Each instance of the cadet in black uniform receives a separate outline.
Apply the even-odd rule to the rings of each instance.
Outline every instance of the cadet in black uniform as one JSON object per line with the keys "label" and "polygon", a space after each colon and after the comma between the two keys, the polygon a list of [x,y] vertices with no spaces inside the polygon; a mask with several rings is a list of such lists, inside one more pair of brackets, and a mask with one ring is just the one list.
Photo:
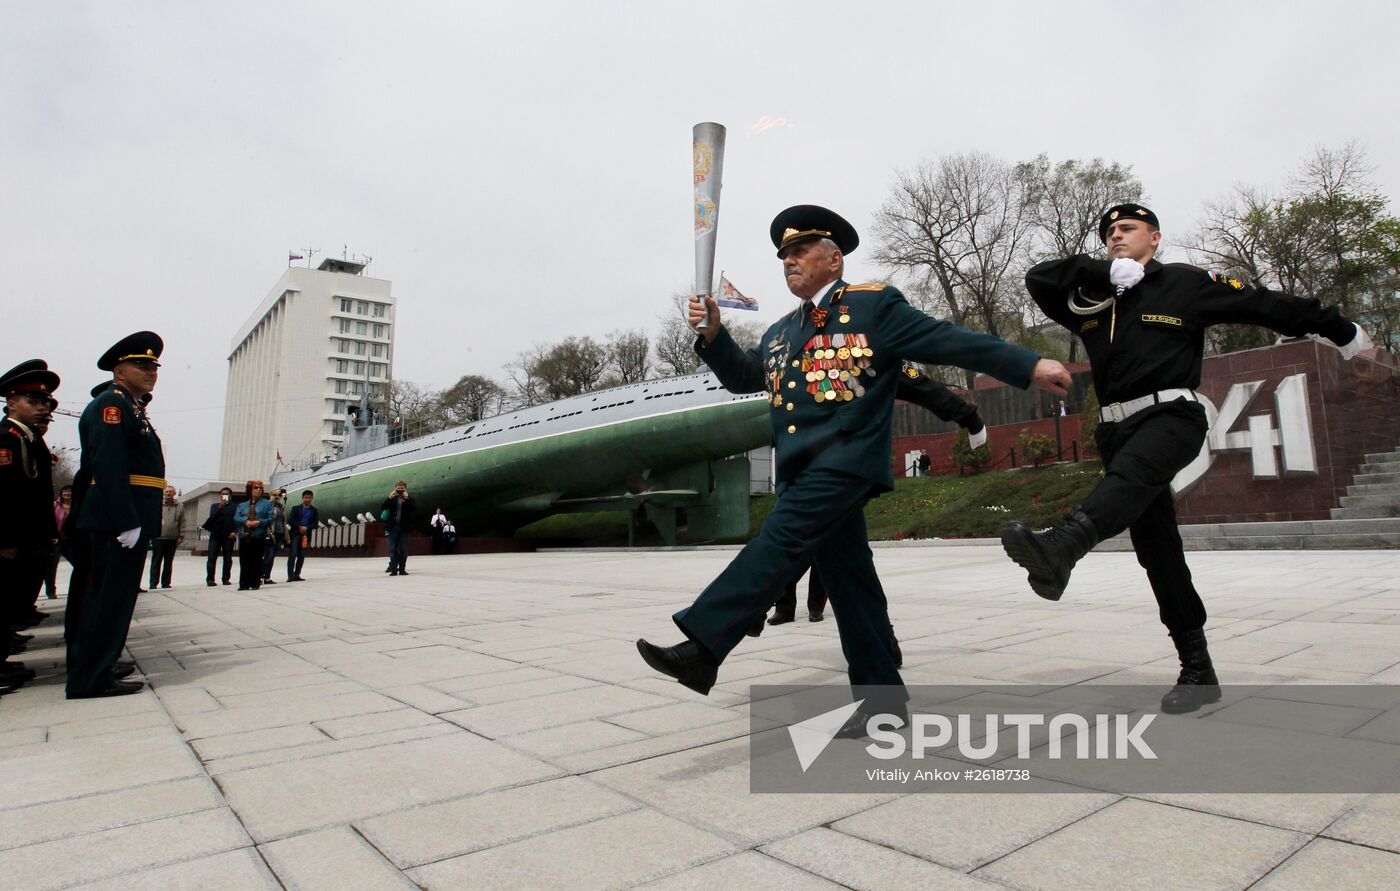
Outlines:
{"label": "cadet in black uniform", "polygon": [[1193,585],[1177,527],[1170,481],[1198,455],[1207,431],[1207,416],[1194,391],[1200,381],[1206,327],[1223,323],[1258,324],[1290,336],[1320,334],[1350,358],[1371,344],[1360,328],[1320,302],[1256,287],[1182,263],[1162,264],[1153,258],[1161,239],[1157,218],[1148,208],[1129,203],[1109,208],[1100,221],[1099,234],[1107,249],[1107,260],[1083,255],[1036,264],[1026,275],[1028,292],[1048,317],[1070,329],[1084,342],[1101,408],[1095,439],[1104,464],[1105,478],[1057,527],[1038,535],[1019,522],[1008,525],[1000,537],[1009,556],[1028,571],[1031,587],[1043,598],[1059,600],[1075,563],[1097,543],[1128,528],[1140,564],[1144,567],[1183,666],[1176,685],[1161,701],[1164,712],[1187,712],[1221,697],[1204,636],[1205,608]]}
{"label": "cadet in black uniform", "polygon": [[61,381],[42,359],[23,362],[0,377],[0,392],[5,400],[5,417],[0,423],[0,502],[5,506],[0,512],[0,636],[0,693],[9,692],[36,675],[22,663],[8,661],[8,656],[22,652],[29,637],[16,632],[37,623],[35,601],[46,568],[49,550],[57,536],[53,506],[52,458],[42,437],[48,427],[54,402],[52,395]]}
{"label": "cadet in black uniform", "polygon": [[87,406],[80,420],[81,463],[78,475],[91,481],[79,508],[77,526],[89,541],[90,580],[76,631],[69,629],[67,696],[71,699],[121,695],[138,692],[144,684],[119,680],[132,672],[132,666],[117,664],[134,610],[147,544],[158,531],[165,469],[161,443],[145,412],[144,401],[156,384],[163,342],[154,332],[142,331],[122,339],[101,357],[97,368],[114,373],[111,385]]}
{"label": "cadet in black uniform", "polygon": [[672,617],[687,639],[672,648],[637,641],[642,658],[654,669],[705,695],[716,680],[718,665],[774,603],[785,585],[811,564],[827,579],[842,580],[831,592],[850,681],[863,704],[840,734],[863,736],[871,714],[903,712],[908,697],[895,663],[885,598],[873,564],[863,512],[867,500],[891,489],[892,408],[902,359],[957,365],[989,373],[1022,388],[1034,382],[1063,389],[1070,379],[1062,365],[987,335],[972,333],[913,309],[895,288],[878,283],[851,285],[841,280],[845,256],[856,248],[859,238],[850,224],[830,210],[805,204],[780,212],[769,229],[790,289],[802,305],[769,328],[756,349],[743,352],[720,323],[717,305],[708,297],[691,297],[690,324],[705,322],[695,349],[728,390],[739,393],[767,391],[776,450],[777,502],[760,532],[691,606]]}
{"label": "cadet in black uniform", "polygon": [[[942,383],[931,378],[914,365],[906,362],[901,369],[896,390],[896,399],[917,405],[929,411],[942,420],[956,423],[968,432],[972,449],[986,442],[987,434],[975,404],[963,400]],[[809,622],[823,621],[827,595],[824,584],[819,574],[813,571],[809,573],[807,602]],[[766,620],[769,625],[780,625],[794,621],[796,612],[796,588],[798,580],[794,579],[784,590],[775,605],[773,615]],[[903,667],[897,639],[894,643],[896,655],[896,667]]]}

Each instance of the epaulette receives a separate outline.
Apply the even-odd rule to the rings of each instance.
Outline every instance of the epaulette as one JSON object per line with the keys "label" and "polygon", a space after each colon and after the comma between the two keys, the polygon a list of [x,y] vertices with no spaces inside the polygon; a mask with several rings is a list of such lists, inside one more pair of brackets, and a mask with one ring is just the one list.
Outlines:
{"label": "epaulette", "polygon": [[845,290],[846,293],[863,292],[876,292],[884,290],[888,285],[884,283],[876,282],[861,283],[863,284],[848,285]]}
{"label": "epaulette", "polygon": [[1237,278],[1232,277],[1223,273],[1211,271],[1207,274],[1214,282],[1228,286],[1236,290],[1243,290],[1245,286],[1243,282]]}

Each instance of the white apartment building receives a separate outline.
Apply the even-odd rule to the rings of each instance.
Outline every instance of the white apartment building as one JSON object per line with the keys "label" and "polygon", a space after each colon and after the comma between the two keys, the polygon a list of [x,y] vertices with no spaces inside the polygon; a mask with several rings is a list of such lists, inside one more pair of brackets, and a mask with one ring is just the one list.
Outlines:
{"label": "white apartment building", "polygon": [[364,263],[326,258],[317,269],[289,267],[231,342],[219,477],[226,480],[265,479],[276,469],[279,452],[284,466],[297,467],[329,459],[345,437],[346,406],[356,404],[368,386],[372,395],[382,397],[392,374],[394,307],[390,281],[363,276]]}

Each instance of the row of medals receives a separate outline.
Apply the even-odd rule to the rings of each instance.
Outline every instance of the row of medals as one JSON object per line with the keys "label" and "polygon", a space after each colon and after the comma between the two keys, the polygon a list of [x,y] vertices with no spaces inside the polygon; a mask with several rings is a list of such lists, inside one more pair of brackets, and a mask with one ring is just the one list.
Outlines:
{"label": "row of medals", "polygon": [[[833,335],[816,335],[808,342],[800,360],[793,359],[792,366],[801,370],[808,384],[807,391],[816,401],[849,401],[864,394],[865,390],[859,379],[862,374],[874,377],[875,371],[870,369],[873,352],[864,333],[838,333]],[[771,377],[773,395],[771,401],[775,407],[783,405],[783,397],[779,389],[781,374],[774,373]]]}

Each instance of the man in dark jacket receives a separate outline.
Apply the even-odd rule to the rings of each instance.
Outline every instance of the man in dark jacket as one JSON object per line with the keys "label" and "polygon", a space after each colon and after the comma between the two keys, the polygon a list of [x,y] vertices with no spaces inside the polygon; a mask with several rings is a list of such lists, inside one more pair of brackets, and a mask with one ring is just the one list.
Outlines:
{"label": "man in dark jacket", "polygon": [[386,570],[391,576],[408,574],[406,570],[407,546],[411,525],[411,518],[417,502],[408,494],[406,482],[400,480],[396,484],[395,488],[381,505],[381,515],[384,519],[390,548],[389,565]]}
{"label": "man in dark jacket", "polygon": [[216,564],[222,554],[222,585],[230,585],[232,557],[237,530],[234,521],[236,506],[232,501],[232,489],[225,487],[220,490],[220,501],[211,506],[209,516],[202,527],[209,533],[209,548],[206,565],[206,585],[212,587],[216,586],[215,577]]}
{"label": "man in dark jacket", "polygon": [[314,496],[312,491],[308,490],[302,493],[301,503],[291,508],[286,519],[291,537],[287,566],[287,580],[291,582],[302,581],[301,572],[310,535],[319,525],[319,512],[313,505]]}
{"label": "man in dark jacket", "polygon": [[1176,685],[1161,701],[1164,713],[1190,712],[1221,697],[1204,635],[1206,612],[1186,564],[1174,510],[1171,480],[1198,455],[1208,431],[1207,415],[1194,390],[1200,384],[1205,331],[1211,324],[1236,323],[1261,325],[1287,335],[1320,335],[1350,359],[1372,344],[1359,327],[1319,301],[1247,286],[1238,280],[1180,263],[1162,264],[1154,258],[1161,240],[1157,215],[1136,202],[1111,207],[1100,220],[1099,234],[1108,254],[1102,259],[1083,254],[1037,264],[1026,274],[1027,291],[1046,315],[1079,336],[1085,346],[1101,408],[1095,440],[1104,464],[1105,479],[1053,529],[1039,534],[1020,523],[1009,524],[1000,535],[1007,554],[1027,571],[1031,588],[1042,597],[1057,601],[1066,588],[1073,565],[1100,541],[1128,529],[1139,561],[1144,568],[1182,666]]}

